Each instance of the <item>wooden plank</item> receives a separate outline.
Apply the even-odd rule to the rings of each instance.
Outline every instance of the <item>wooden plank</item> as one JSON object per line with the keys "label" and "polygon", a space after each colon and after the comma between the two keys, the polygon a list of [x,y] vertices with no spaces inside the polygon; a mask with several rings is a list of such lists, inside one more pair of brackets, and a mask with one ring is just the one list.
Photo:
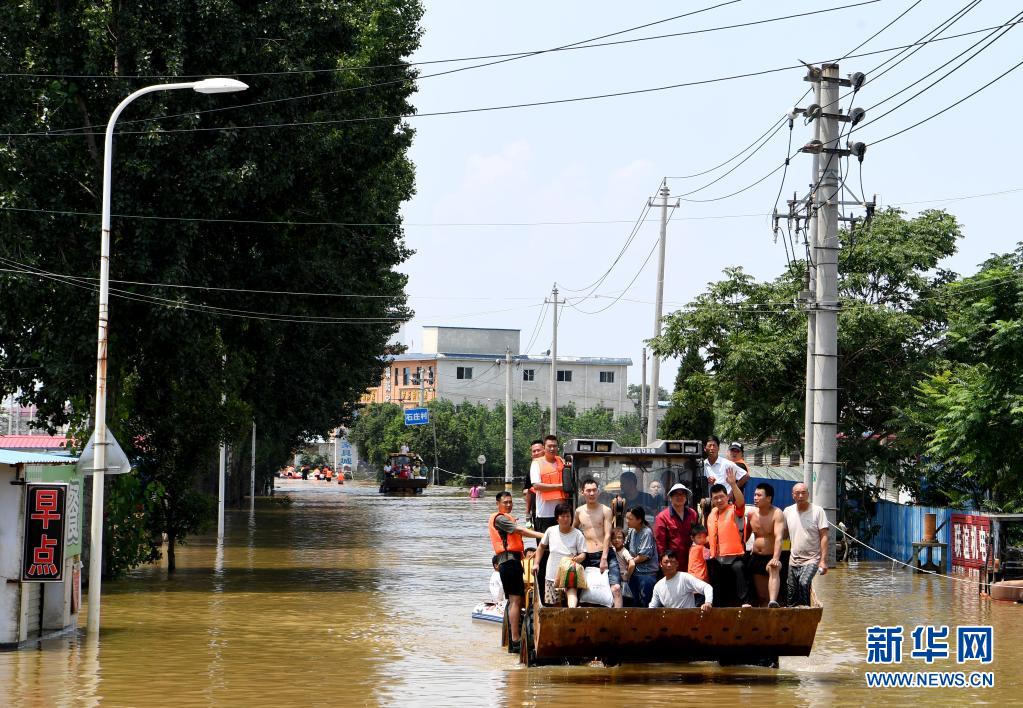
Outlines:
{"label": "wooden plank", "polygon": [[810,653],[823,607],[807,608],[714,608],[708,611],[698,609],[630,608],[536,608],[536,656],[543,659],[563,657],[612,657],[622,660],[701,660],[790,655],[806,657]]}

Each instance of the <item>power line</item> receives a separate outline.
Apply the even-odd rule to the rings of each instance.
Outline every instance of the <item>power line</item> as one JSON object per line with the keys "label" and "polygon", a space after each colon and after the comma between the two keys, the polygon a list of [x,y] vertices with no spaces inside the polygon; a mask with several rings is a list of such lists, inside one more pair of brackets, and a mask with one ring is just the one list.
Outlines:
{"label": "power line", "polygon": [[[510,57],[473,65],[417,76],[416,80],[438,77],[496,65],[528,58],[553,51],[565,50],[576,46],[623,34],[637,30],[709,11],[724,6],[739,3],[745,0],[728,0],[712,6],[591,38],[574,42],[550,49],[518,54]],[[122,125],[132,124],[178,117],[221,112],[313,98],[338,95],[351,92],[407,83],[411,77],[405,76],[398,79],[316,93],[278,99],[273,99],[168,115],[158,117],[121,121]],[[71,131],[86,130],[94,126],[85,126],[81,128],[65,129]]]}
{"label": "power line", "polygon": [[[471,114],[504,110],[559,105],[651,93],[754,77],[801,68],[805,66],[801,63],[776,68],[647,88],[576,97],[472,108],[408,114],[397,114],[311,121],[189,128],[161,129],[160,134],[245,130],[273,128],[306,127],[382,121],[394,121],[404,119]],[[44,132],[0,133],[0,137],[75,137],[87,135],[101,135],[101,132],[77,132],[73,133],[50,131]],[[1000,25],[929,40],[922,43],[950,40],[995,29],[1006,25]],[[844,58],[857,58],[901,50],[914,44],[908,44],[848,56]],[[151,131],[118,131],[122,135],[133,135],[150,134]],[[831,60],[825,60],[813,63],[827,63]]]}
{"label": "power line", "polygon": [[[861,124],[850,130],[850,134],[876,122],[896,111],[943,81],[982,53],[1013,29],[1014,25],[1010,25],[994,31],[927,74],[867,109],[869,111],[891,100],[900,94],[919,84],[919,82],[933,75],[981,44],[988,42],[986,44],[946,73],[905,100],[878,116]],[[1023,12],[1014,14],[1013,19],[1019,18]]]}
{"label": "power line", "polygon": [[[246,77],[270,77],[287,75],[329,74],[395,68],[405,68],[438,64],[508,58],[520,58],[542,54],[613,46],[742,28],[859,7],[876,3],[883,0],[865,0],[856,3],[746,22],[687,31],[608,42],[592,43],[596,39],[584,40],[574,44],[540,50],[526,50],[504,53],[374,65],[363,65],[325,69],[316,69],[258,72],[224,72],[217,76]],[[198,79],[214,76],[210,74],[193,74],[103,75],[15,72],[0,73],[0,77],[16,78],[83,79],[112,80],[169,79]],[[659,24],[720,7],[730,3],[724,3],[686,14],[664,19],[604,36],[612,36]]]}
{"label": "power line", "polygon": [[[704,175],[714,171],[736,159],[751,149],[773,130],[786,120],[787,116],[783,115],[764,132],[749,145],[725,161],[705,170],[688,175],[670,176],[665,179],[688,179]],[[903,11],[872,35],[841,57],[840,60],[847,58],[891,27],[918,5],[923,0],[917,0],[910,7]],[[812,89],[808,89],[802,96],[795,101],[793,105],[798,105],[811,93]]]}
{"label": "power line", "polygon": [[[307,315],[296,315],[229,308],[191,302],[187,300],[166,298],[144,294],[118,288],[111,288],[110,293],[114,296],[136,301],[159,305],[171,308],[203,312],[209,314],[276,321],[349,324],[364,323],[406,322],[412,319],[412,315],[404,316],[342,317]],[[23,275],[39,277],[56,282],[93,291],[98,290],[98,285],[94,284],[92,279],[56,273],[33,267],[0,257],[0,261],[8,265],[22,266],[18,269],[4,269],[5,271]],[[529,309],[542,306],[534,304],[515,307],[450,315],[445,315],[445,319],[456,319]]]}
{"label": "power line", "polygon": [[987,88],[1011,73],[1023,65],[1023,60],[1003,73],[969,94],[960,99],[954,103],[903,129],[872,142],[871,145],[877,145],[911,130],[929,121],[958,106]]}
{"label": "power line", "polygon": [[573,292],[581,292],[585,290],[593,291],[601,285],[624,255],[634,240],[644,222],[650,208],[650,202],[646,201],[631,230],[629,235],[621,249],[612,261],[611,265],[605,270],[603,274],[590,284],[578,289],[562,287],[562,291]]}
{"label": "power line", "polygon": [[[580,220],[525,222],[475,222],[361,223],[339,222],[311,222],[238,220],[116,214],[114,218],[212,223],[239,223],[293,226],[291,225],[380,227],[465,228],[529,227],[634,224],[635,220],[618,219],[614,220]],[[900,201],[897,205],[907,205],[955,201],[1021,192],[1023,188],[1011,188],[1006,190],[978,194],[912,201]],[[770,217],[771,213],[718,214],[699,216],[676,216],[679,221],[696,221]],[[99,212],[81,212],[61,210],[33,209],[10,207],[0,207],[0,211],[35,213],[57,215],[99,217]],[[286,291],[238,290],[242,292],[262,292],[283,294],[310,295],[324,294],[316,293]],[[372,297],[367,295],[330,294],[339,297]],[[110,281],[128,284],[148,284],[129,281]],[[439,297],[409,296],[427,299],[448,299]],[[658,219],[645,219],[642,223],[656,223]],[[214,290],[218,288],[203,286],[192,286]],[[189,287],[163,284],[167,287]],[[467,297],[457,297],[452,299],[474,299]],[[521,297],[516,299],[528,300],[533,298]],[[483,297],[475,299],[494,299]],[[383,295],[378,297],[391,297]]]}

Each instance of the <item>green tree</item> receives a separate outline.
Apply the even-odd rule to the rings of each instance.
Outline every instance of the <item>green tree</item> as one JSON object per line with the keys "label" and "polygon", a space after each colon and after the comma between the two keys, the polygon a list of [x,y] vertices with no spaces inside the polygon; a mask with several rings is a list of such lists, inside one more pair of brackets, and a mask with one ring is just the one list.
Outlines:
{"label": "green tree", "polygon": [[[487,459],[485,471],[488,477],[503,477],[505,464],[505,417],[503,404],[492,409],[483,404],[469,403],[455,404],[444,399],[429,402],[431,424],[420,426],[405,426],[401,407],[390,403],[369,405],[359,413],[349,433],[349,438],[373,465],[382,466],[386,461],[388,453],[396,451],[404,444],[421,455],[428,464],[433,465],[434,431],[436,427],[437,455],[440,467],[463,477],[479,477],[479,466],[475,459],[482,453]],[[624,445],[637,445],[639,441],[637,416],[631,414],[615,417],[610,410],[597,407],[578,413],[573,405],[559,409],[559,427],[563,441],[576,436],[613,439]],[[514,475],[521,479],[528,471],[530,442],[546,434],[546,411],[536,403],[519,402],[513,405],[513,445]]]}
{"label": "green tree", "polygon": [[940,341],[945,357],[940,370],[917,386],[915,404],[906,407],[907,434],[924,445],[927,458],[913,468],[945,502],[962,502],[965,492],[979,505],[983,491],[989,493],[989,505],[1000,510],[1019,510],[1023,505],[1023,388],[1018,369],[1023,361],[1023,245],[1014,252],[988,259],[977,274],[947,285],[941,302],[949,308],[948,331]]}
{"label": "green tree", "polygon": [[713,381],[706,371],[704,361],[697,348],[691,346],[682,356],[676,378],[674,391],[671,397],[671,403],[659,428],[659,436],[663,439],[693,439],[704,440],[714,432],[715,419],[714,412],[715,399]]}
{"label": "green tree", "polygon": [[[909,391],[934,369],[937,356],[934,339],[944,326],[944,313],[935,298],[955,275],[937,268],[939,261],[953,253],[961,231],[954,217],[942,211],[926,211],[908,220],[896,209],[887,209],[877,214],[868,227],[840,233],[839,282],[841,309],[839,320],[839,460],[845,464],[847,483],[860,484],[866,471],[901,474],[903,460],[913,456],[913,451],[889,442],[899,430],[898,411]],[[679,356],[698,350],[706,358],[708,383],[714,394],[717,432],[725,437],[776,441],[781,448],[801,448],[804,404],[806,319],[803,311],[793,305],[804,280],[803,263],[795,263],[771,282],[758,282],[738,268],[725,270],[726,279],[714,283],[688,307],[666,318],[665,334],[654,343],[661,354]]]}
{"label": "green tree", "polygon": [[[162,531],[186,535],[200,529],[205,515],[194,490],[210,486],[219,442],[245,444],[251,419],[257,420],[264,459],[280,459],[307,437],[322,434],[351,417],[352,403],[379,375],[379,358],[399,323],[410,316],[397,267],[410,254],[402,239],[399,205],[413,195],[413,168],[407,157],[413,131],[397,116],[410,114],[415,73],[404,60],[419,44],[421,8],[417,0],[371,0],[243,3],[217,0],[168,0],[158,3],[57,3],[30,0],[0,4],[0,73],[19,76],[0,82],[0,132],[8,134],[0,150],[0,265],[0,391],[19,389],[50,427],[70,422],[83,431],[92,407],[95,342],[95,291],[102,170],[102,128],[115,105],[135,88],[177,77],[245,74],[248,92],[207,97],[188,91],[160,92],[141,98],[123,114],[116,139],[113,212],[132,216],[113,220],[112,283],[108,416],[111,428],[147,479],[163,488]],[[390,67],[370,73],[351,69],[367,65]]]}

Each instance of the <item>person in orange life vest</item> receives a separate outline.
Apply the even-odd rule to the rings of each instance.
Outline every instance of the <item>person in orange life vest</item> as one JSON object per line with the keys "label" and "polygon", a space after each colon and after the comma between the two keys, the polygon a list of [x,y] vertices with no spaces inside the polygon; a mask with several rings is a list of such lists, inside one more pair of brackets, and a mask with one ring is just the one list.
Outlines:
{"label": "person in orange life vest", "polygon": [[691,529],[699,521],[696,512],[687,506],[688,499],[692,496],[690,490],[682,484],[676,483],[669,491],[670,505],[656,515],[653,531],[659,556],[669,549],[674,551],[682,571],[686,571],[691,543]]}
{"label": "person in orange life vest", "polygon": [[705,582],[710,582],[707,563],[710,558],[710,552],[707,546],[707,530],[704,526],[696,524],[692,528],[692,544],[689,551],[688,568],[688,572],[695,577]]}
{"label": "person in orange life vest", "polygon": [[[535,520],[535,516],[536,496],[532,489],[532,484],[531,475],[527,475],[524,481],[523,494],[526,505],[526,509],[527,517]],[[544,444],[542,440],[534,440],[530,445],[531,467],[532,472],[532,463],[544,456]]]}
{"label": "person in orange life vest", "polygon": [[541,532],[558,524],[554,510],[557,505],[567,501],[568,497],[563,488],[563,473],[565,462],[558,454],[558,438],[554,435],[547,435],[544,440],[544,456],[533,461],[530,471],[531,487],[537,498],[536,518],[535,529]]}
{"label": "person in orange life vest", "polygon": [[727,469],[726,478],[730,488],[737,489],[734,505],[729,502],[728,489],[724,484],[714,483],[710,489],[713,508],[707,520],[708,533],[711,558],[711,576],[718,607],[738,606],[750,606],[749,594],[746,580],[744,531],[745,527],[745,502],[742,492],[737,487],[734,469]]}
{"label": "person in orange life vest", "polygon": [[520,634],[521,612],[525,590],[523,575],[522,557],[525,550],[523,536],[540,539],[544,535],[519,525],[512,513],[513,499],[509,491],[501,491],[496,494],[497,511],[490,516],[488,522],[488,529],[494,552],[497,556],[498,568],[508,605],[508,614],[511,640],[508,651],[515,653],[520,650]]}

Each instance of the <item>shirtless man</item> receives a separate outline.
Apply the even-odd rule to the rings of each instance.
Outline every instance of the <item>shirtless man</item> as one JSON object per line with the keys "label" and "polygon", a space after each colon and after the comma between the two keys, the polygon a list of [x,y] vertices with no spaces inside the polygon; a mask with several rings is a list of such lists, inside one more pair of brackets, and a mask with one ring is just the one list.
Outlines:
{"label": "shirtless man", "polygon": [[773,505],[774,488],[771,484],[765,482],[757,485],[754,494],[754,504],[756,509],[748,514],[748,521],[755,540],[747,564],[748,571],[752,577],[758,598],[763,606],[765,596],[768,600],[766,607],[779,607],[778,599],[780,588],[782,542],[785,531],[784,515],[781,510]]}
{"label": "shirtless man", "polygon": [[617,553],[609,553],[613,516],[609,507],[598,502],[599,487],[597,482],[590,477],[583,481],[582,490],[586,503],[576,508],[574,525],[581,530],[586,540],[587,557],[583,563],[584,567],[595,567],[600,569],[601,573],[608,573],[608,578],[612,593],[614,607],[619,608],[623,607],[620,572],[617,561]]}

